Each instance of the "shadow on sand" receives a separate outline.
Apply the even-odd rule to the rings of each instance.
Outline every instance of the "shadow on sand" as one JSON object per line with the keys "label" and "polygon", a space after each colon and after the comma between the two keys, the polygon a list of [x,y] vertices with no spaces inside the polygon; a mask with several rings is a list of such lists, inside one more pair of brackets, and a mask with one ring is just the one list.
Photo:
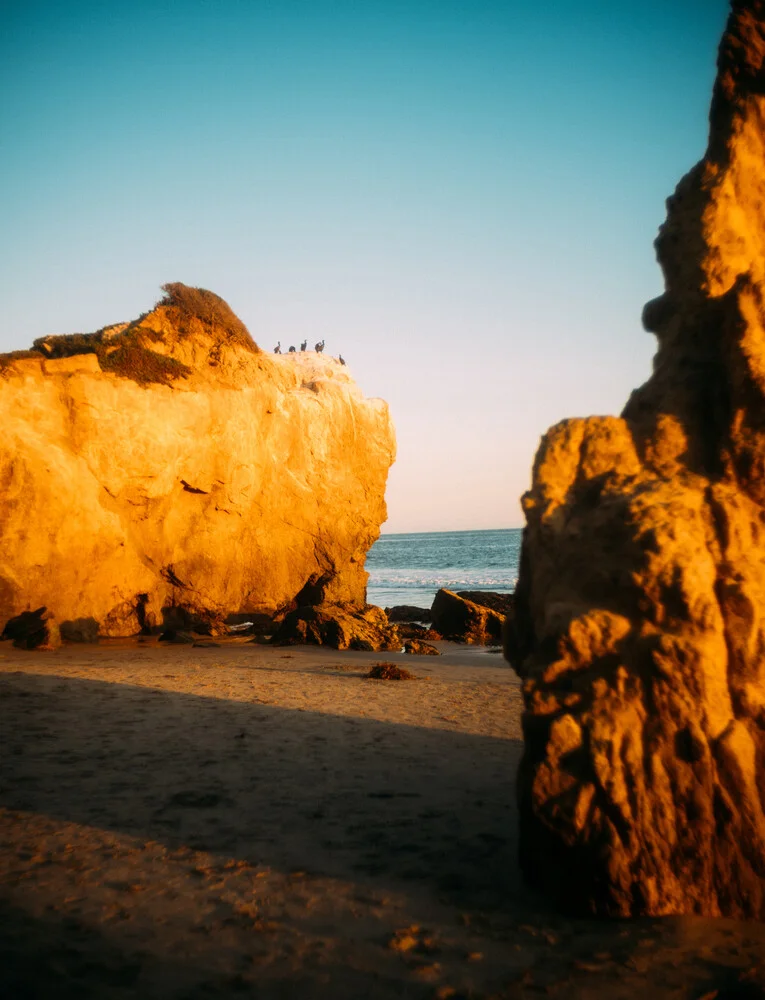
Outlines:
{"label": "shadow on sand", "polygon": [[[422,907],[445,904],[464,910],[508,908],[526,901],[515,861],[515,810],[512,779],[522,747],[519,742],[349,717],[285,709],[82,679],[15,673],[0,677],[0,808],[115,833],[175,849],[182,846],[273,870],[353,881],[355,885],[404,893]],[[34,950],[68,950],[56,937],[57,917],[31,918],[10,899],[3,904],[5,955],[26,953],[13,995],[46,996]],[[134,964],[104,938],[104,973],[98,989],[106,990],[113,974],[127,989]],[[78,928],[90,941],[85,953],[98,943],[96,929]],[[65,995],[63,979],[56,995]],[[59,927],[66,940],[66,920]]]}
{"label": "shadow on sand", "polygon": [[[765,996],[756,982],[740,978],[765,944],[763,932],[732,922],[642,921],[626,925],[564,921],[522,886],[516,860],[516,815],[513,778],[522,748],[521,742],[109,683],[19,672],[0,675],[0,850],[7,860],[0,906],[0,997],[21,1000],[64,998],[253,996],[259,998],[400,997],[531,997],[545,992],[568,998],[638,996],[751,1000]],[[398,956],[386,943],[406,917],[440,927],[436,963],[421,932],[412,931],[420,949]],[[258,903],[281,921],[277,944],[264,945],[269,924],[247,912],[259,874],[267,891]],[[156,887],[144,894],[143,926],[120,906],[139,878]],[[461,969],[468,969],[454,993],[435,991],[439,982]],[[477,946],[485,953],[477,977],[469,952]],[[124,885],[114,879],[120,864],[129,873]]]}

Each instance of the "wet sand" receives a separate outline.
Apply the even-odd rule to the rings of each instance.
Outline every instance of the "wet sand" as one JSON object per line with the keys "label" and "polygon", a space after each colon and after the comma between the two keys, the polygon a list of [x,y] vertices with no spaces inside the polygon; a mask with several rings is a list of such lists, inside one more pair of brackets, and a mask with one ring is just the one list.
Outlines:
{"label": "wet sand", "polygon": [[[0,996],[11,998],[314,998],[527,997],[751,1000],[765,996],[765,924],[683,917],[622,923],[564,919],[523,886],[517,867],[514,777],[521,750],[519,681],[498,655],[441,642],[442,658],[260,646],[238,640],[209,648],[109,641],[97,646],[68,646],[55,653],[25,653],[0,644]],[[399,662],[417,675],[413,682],[369,681],[362,675],[380,660]]]}

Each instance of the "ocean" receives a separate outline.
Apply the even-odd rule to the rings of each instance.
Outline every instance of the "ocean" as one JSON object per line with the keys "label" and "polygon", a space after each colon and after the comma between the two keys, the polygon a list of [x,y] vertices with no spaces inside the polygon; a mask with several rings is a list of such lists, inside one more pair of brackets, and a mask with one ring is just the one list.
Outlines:
{"label": "ocean", "polygon": [[489,530],[393,534],[383,534],[369,551],[366,564],[369,575],[367,601],[381,607],[405,604],[430,608],[437,589],[444,587],[453,590],[488,590],[498,592],[513,592],[517,581],[522,529]]}

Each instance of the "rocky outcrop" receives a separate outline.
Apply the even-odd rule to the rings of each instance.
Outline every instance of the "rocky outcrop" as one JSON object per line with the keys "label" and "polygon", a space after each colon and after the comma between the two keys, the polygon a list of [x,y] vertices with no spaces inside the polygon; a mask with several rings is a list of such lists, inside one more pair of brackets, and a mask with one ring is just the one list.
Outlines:
{"label": "rocky outcrop", "polygon": [[[437,592],[431,610],[433,629],[445,639],[472,644],[484,644],[499,643],[505,616],[486,604],[480,604],[455,592],[442,588]],[[472,597],[481,599],[479,592],[469,592]],[[489,594],[490,599],[499,595]]]}
{"label": "rocky outcrop", "polygon": [[314,351],[280,356],[261,353],[226,304],[209,292],[171,284],[162,302],[140,319],[88,335],[42,338],[33,350],[0,357],[0,623],[28,608],[47,604],[59,622],[93,618],[104,635],[121,635],[165,627],[220,632],[226,615],[254,612],[271,616],[283,609],[326,600],[363,607],[366,587],[365,557],[385,517],[384,489],[396,445],[385,402],[364,398],[344,366]]}
{"label": "rocky outcrop", "polygon": [[546,434],[535,460],[532,488],[522,500],[527,519],[514,621],[507,631],[506,654],[523,680],[525,752],[519,773],[522,866],[528,878],[570,909],[610,915],[694,913],[765,917],[765,216],[765,3],[736,1],[720,48],[707,155],[678,185],[656,243],[667,291],[645,308],[644,323],[659,339],[653,375],[629,400],[622,416],[563,421]]}
{"label": "rocky outcrop", "polygon": [[379,607],[368,605],[355,611],[345,606],[335,606],[326,604],[318,606],[305,606],[288,613],[271,640],[276,645],[306,644],[327,646],[340,650],[354,649],[371,651],[398,650],[402,649],[402,640],[395,625],[390,625],[384,611]]}

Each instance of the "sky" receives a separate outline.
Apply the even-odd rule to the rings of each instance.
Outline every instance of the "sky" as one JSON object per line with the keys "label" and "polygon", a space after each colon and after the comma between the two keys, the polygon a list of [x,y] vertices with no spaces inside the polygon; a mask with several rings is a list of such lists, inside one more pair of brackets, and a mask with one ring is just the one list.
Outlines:
{"label": "sky", "polygon": [[632,389],[647,379],[656,342],[639,324],[642,305],[663,291],[652,245],[674,185],[704,153],[717,46],[727,15],[726,0],[547,0],[537,5],[510,0],[0,0],[0,351],[23,348],[44,334],[85,332],[135,317],[152,306],[169,280],[209,288],[227,300],[263,349],[325,339],[327,354],[342,353],[365,395],[387,399],[398,436],[398,457],[389,477],[387,532],[516,527],[524,523],[519,504],[542,433],[563,417],[619,412]]}

